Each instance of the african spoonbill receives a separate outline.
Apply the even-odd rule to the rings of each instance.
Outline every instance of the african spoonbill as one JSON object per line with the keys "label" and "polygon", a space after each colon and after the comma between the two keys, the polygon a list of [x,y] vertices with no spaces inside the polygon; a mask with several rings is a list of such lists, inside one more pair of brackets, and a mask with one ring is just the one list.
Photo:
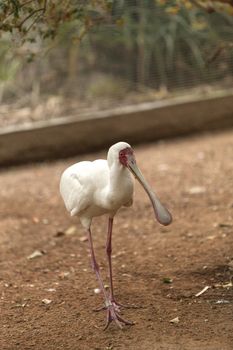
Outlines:
{"label": "african spoonbill", "polygon": [[[113,288],[111,256],[112,250],[112,235],[113,219],[120,207],[125,206],[131,206],[133,201],[134,182],[131,173],[138,180],[145,190],[152,204],[156,218],[161,225],[168,225],[172,222],[172,217],[168,210],[163,206],[144,178],[136,163],[133,150],[129,144],[125,142],[119,142],[110,147],[106,160],[99,159],[94,161],[82,161],[67,168],[61,176],[60,187],[60,192],[66,207],[71,216],[78,216],[87,233],[90,249],[92,266],[95,273],[104,298],[104,307],[107,311],[107,320],[105,330],[113,320],[121,329],[123,324],[134,324],[131,322],[123,319],[120,314],[120,308],[123,306],[116,301]],[[99,266],[96,260],[93,244],[91,230],[91,226],[92,218],[105,214],[109,216],[106,247],[106,251],[108,259],[110,283],[110,293],[106,292],[100,273]]]}

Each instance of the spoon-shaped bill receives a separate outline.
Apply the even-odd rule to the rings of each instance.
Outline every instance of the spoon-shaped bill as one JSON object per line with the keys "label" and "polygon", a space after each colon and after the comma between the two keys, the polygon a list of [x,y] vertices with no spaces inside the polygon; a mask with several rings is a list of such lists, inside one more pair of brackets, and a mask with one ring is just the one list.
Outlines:
{"label": "spoon-shaped bill", "polygon": [[169,225],[172,221],[172,217],[170,213],[162,204],[159,199],[156,195],[152,190],[145,179],[144,178],[141,172],[136,163],[134,158],[132,158],[128,163],[127,165],[129,170],[132,172],[135,177],[140,183],[141,184],[148,195],[152,204],[156,218],[160,224],[165,225],[163,226]]}

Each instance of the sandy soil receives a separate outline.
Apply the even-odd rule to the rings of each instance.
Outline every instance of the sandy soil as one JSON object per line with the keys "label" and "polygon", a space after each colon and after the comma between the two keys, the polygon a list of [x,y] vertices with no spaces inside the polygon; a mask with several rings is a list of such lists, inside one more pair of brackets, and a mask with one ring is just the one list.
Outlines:
{"label": "sandy soil", "polygon": [[[87,243],[84,238],[84,232],[76,217],[71,219],[65,210],[58,191],[59,178],[65,167],[79,160],[105,157],[105,152],[83,156],[63,161],[2,170],[0,174],[1,185],[0,222],[0,350],[42,350],[113,349],[220,350],[233,349],[233,288],[227,284],[230,279],[229,264],[233,256],[233,131],[225,133],[202,135],[189,138],[151,144],[135,148],[138,162],[146,177],[172,212],[175,221],[168,227],[161,227],[155,220],[147,197],[137,184],[133,208],[120,210],[115,220],[113,243],[113,259],[114,279],[117,297],[120,302],[137,304],[143,308],[123,310],[122,316],[135,322],[134,326],[127,326],[122,331],[113,324],[104,332],[105,310],[98,313],[91,311],[102,304],[101,295],[93,292],[98,286],[90,265]],[[100,217],[92,224],[96,252],[106,284],[108,284],[105,251],[107,217]],[[37,249],[43,254],[33,259],[27,258]],[[194,296],[206,286],[211,287],[199,296]],[[173,283],[164,283],[164,278],[171,278]],[[169,322],[176,317],[180,318],[178,323]]]}

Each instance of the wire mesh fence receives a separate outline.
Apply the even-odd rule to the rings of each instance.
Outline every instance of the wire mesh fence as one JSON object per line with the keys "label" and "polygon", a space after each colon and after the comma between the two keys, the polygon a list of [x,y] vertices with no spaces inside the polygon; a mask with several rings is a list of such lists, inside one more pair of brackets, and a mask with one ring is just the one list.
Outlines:
{"label": "wire mesh fence", "polygon": [[[177,12],[171,13],[176,9],[166,6],[161,8],[155,1],[128,1],[122,6],[120,14],[120,27],[103,27],[98,31],[89,35],[89,47],[95,58],[96,70],[124,79],[133,91],[142,90],[148,88],[156,89],[165,88],[170,91],[174,91],[204,84],[224,83],[231,82],[233,70],[233,19],[221,13],[209,14],[197,8],[189,8],[183,7]],[[84,52],[86,47],[84,42],[83,48]]]}
{"label": "wire mesh fence", "polygon": [[[36,120],[68,115],[88,109],[101,109],[124,104],[138,103],[142,101],[152,101],[176,95],[200,93],[218,89],[230,89],[233,85],[233,17],[224,11],[209,13],[184,1],[181,7],[176,6],[177,1],[148,0],[113,1],[112,14],[114,21],[96,26],[85,35],[80,43],[76,40],[77,28],[76,23],[70,22],[61,28],[55,42],[49,44],[32,40],[31,44],[27,44],[27,49],[35,53],[33,61],[25,60],[25,50],[12,51],[6,37],[0,41],[0,98],[2,102],[1,117],[2,123],[22,122],[28,119]],[[7,117],[12,106],[17,110],[15,119]]]}

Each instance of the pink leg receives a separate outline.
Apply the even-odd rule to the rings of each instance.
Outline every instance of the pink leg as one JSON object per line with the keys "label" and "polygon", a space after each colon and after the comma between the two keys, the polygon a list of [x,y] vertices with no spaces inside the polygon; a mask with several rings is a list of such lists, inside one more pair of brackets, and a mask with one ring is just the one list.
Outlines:
{"label": "pink leg", "polygon": [[104,297],[104,298],[105,303],[108,299],[108,297],[105,289],[104,286],[100,273],[99,268],[99,266],[96,260],[94,250],[92,237],[91,232],[91,231],[89,228],[88,233],[88,238],[91,255],[91,259],[92,267],[96,275],[97,279],[99,283],[99,285]]}
{"label": "pink leg", "polygon": [[113,301],[114,301],[113,281],[112,274],[112,263],[111,259],[112,249],[112,232],[113,222],[113,218],[110,217],[109,220],[108,228],[108,232],[106,246],[106,251],[108,259],[109,268],[110,286],[110,300]]}
{"label": "pink leg", "polygon": [[107,309],[107,320],[106,325],[104,329],[107,329],[110,323],[113,321],[121,328],[122,328],[122,323],[124,324],[131,325],[132,323],[128,321],[125,320],[119,316],[117,307],[113,304],[111,300],[107,294],[100,274],[99,267],[99,266],[96,260],[94,250],[91,232],[90,228],[88,231],[88,239],[90,248],[91,256],[91,260],[93,269],[96,274],[97,279],[99,283],[101,291],[102,291],[104,297],[105,307],[106,311]]}
{"label": "pink leg", "polygon": [[108,232],[106,246],[106,251],[108,259],[109,268],[110,286],[110,298],[111,302],[115,305],[119,312],[120,308],[120,307],[131,308],[138,308],[137,306],[133,305],[124,305],[119,303],[115,300],[113,284],[112,271],[112,263],[111,259],[112,249],[112,234],[113,222],[113,218],[110,217],[109,220],[108,228]]}

